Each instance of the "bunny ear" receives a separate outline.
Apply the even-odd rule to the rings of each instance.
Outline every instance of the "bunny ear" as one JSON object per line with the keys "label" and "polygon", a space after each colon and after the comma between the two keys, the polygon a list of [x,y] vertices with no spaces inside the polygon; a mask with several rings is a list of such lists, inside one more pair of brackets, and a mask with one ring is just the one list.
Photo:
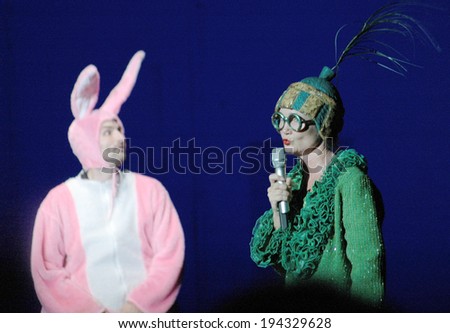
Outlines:
{"label": "bunny ear", "polygon": [[135,84],[142,62],[145,57],[145,51],[138,51],[132,58],[129,63],[120,81],[114,88],[110,93],[100,109],[107,110],[112,112],[118,114],[122,105],[128,98]]}
{"label": "bunny ear", "polygon": [[96,67],[93,65],[89,65],[80,73],[74,86],[71,96],[71,107],[73,115],[76,119],[80,119],[84,117],[88,114],[92,112],[97,102],[99,93],[99,85],[100,77]]}

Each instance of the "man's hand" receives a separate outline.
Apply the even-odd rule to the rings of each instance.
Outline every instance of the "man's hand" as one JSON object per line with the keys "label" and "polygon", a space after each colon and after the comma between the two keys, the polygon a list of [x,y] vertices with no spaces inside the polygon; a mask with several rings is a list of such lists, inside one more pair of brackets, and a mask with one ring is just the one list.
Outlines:
{"label": "man's hand", "polygon": [[122,308],[120,312],[123,313],[140,313],[143,312],[139,309],[133,304],[129,302],[126,302],[124,306]]}

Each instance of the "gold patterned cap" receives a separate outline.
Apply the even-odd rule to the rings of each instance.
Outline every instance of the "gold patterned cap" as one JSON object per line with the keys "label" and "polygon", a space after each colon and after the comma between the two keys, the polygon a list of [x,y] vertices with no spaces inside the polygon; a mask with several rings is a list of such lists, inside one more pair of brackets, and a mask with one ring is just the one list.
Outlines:
{"label": "gold patterned cap", "polygon": [[275,112],[278,112],[281,108],[285,108],[299,111],[310,116],[315,121],[317,130],[323,139],[330,137],[335,138],[342,128],[344,110],[340,96],[335,86],[329,81],[334,77],[334,73],[329,67],[324,67],[319,77],[309,77],[297,82],[290,84],[286,91],[280,97],[275,107]]}

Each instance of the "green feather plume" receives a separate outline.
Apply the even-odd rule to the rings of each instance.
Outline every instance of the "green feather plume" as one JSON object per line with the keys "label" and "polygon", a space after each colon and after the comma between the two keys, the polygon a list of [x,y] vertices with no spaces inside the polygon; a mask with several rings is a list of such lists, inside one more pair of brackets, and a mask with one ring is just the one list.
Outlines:
{"label": "green feather plume", "polygon": [[[420,67],[412,63],[392,46],[387,43],[379,39],[385,34],[398,34],[411,40],[414,46],[416,38],[423,42],[428,42],[439,52],[440,48],[431,35],[419,21],[413,17],[405,13],[408,6],[415,6],[420,4],[408,2],[397,2],[382,7],[373,13],[364,23],[360,31],[352,38],[336,61],[336,65],[332,69],[337,70],[340,64],[346,59],[355,56],[376,64],[386,69],[402,75],[407,72],[407,65]],[[337,55],[337,43],[338,37],[344,26],[337,31],[335,39],[335,47]]]}

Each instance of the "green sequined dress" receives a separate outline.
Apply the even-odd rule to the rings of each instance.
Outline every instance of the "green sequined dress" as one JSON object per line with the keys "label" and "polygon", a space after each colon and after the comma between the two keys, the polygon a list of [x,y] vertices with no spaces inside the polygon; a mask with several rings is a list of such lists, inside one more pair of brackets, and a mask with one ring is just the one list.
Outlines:
{"label": "green sequined dress", "polygon": [[271,266],[284,275],[287,285],[298,285],[305,281],[325,283],[358,300],[376,306],[381,305],[384,295],[384,251],[379,214],[375,200],[373,186],[366,172],[367,167],[364,157],[351,148],[337,153],[325,171],[320,181],[316,181],[311,190],[306,193],[303,170],[300,162],[292,169],[288,176],[292,178],[292,196],[288,217],[289,225],[286,230],[275,230],[273,226],[272,210],[268,210],[257,220],[250,245],[251,258],[260,267]]}

